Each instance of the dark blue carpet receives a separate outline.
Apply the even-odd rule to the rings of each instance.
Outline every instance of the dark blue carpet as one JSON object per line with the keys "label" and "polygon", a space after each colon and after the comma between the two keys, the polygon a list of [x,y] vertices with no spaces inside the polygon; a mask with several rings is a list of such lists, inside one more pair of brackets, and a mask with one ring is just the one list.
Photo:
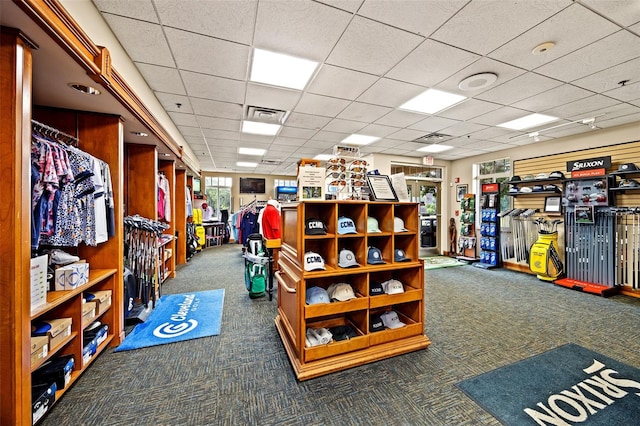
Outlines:
{"label": "dark blue carpet", "polygon": [[456,385],[480,405],[506,425],[604,425],[608,426],[637,424],[640,417],[640,370],[575,344],[567,344],[541,354],[460,382]]}
{"label": "dark blue carpet", "polygon": [[144,323],[138,324],[115,351],[123,351],[171,343],[220,334],[220,332],[225,289],[217,289],[206,291],[166,295],[162,296],[155,308]]}

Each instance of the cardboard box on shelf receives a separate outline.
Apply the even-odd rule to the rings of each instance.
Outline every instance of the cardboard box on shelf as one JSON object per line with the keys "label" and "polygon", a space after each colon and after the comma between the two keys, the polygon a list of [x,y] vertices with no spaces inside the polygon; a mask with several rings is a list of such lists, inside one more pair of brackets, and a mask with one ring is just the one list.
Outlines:
{"label": "cardboard box on shelf", "polygon": [[32,425],[36,424],[53,405],[55,401],[55,396],[57,389],[55,382],[48,385],[36,385],[32,386]]}
{"label": "cardboard box on shelf", "polygon": [[88,282],[89,280],[89,263],[82,259],[81,261],[60,267],[55,270],[55,290],[57,291],[72,290]]}
{"label": "cardboard box on shelf", "polygon": [[48,336],[31,336],[31,363],[32,365],[36,364],[39,360],[44,359],[48,355],[49,341]]}
{"label": "cardboard box on shelf", "polygon": [[86,297],[89,301],[97,303],[97,310],[96,315],[100,315],[104,313],[111,305],[112,297],[112,290],[102,290],[100,291],[95,291],[86,293],[86,296],[93,295],[93,299],[89,299]]}
{"label": "cardboard box on shelf", "polygon": [[49,351],[51,351],[64,341],[67,337],[71,335],[72,318],[60,318],[56,319],[45,320],[37,322],[32,325],[32,335],[37,336],[47,336],[49,339]]}
{"label": "cardboard box on shelf", "polygon": [[96,315],[97,310],[97,306],[96,302],[85,302],[82,306],[82,325],[84,326],[88,324]]}
{"label": "cardboard box on shelf", "polygon": [[46,304],[47,284],[47,273],[48,255],[43,255],[30,259],[30,275],[31,311],[32,311]]}

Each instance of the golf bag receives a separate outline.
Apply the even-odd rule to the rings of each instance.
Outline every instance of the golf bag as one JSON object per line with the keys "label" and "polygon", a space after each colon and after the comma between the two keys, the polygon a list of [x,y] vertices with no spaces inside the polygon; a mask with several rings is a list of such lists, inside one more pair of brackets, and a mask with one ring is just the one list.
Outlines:
{"label": "golf bag", "polygon": [[563,265],[558,252],[557,240],[558,236],[557,231],[549,234],[539,234],[538,240],[531,246],[529,260],[529,267],[532,272],[537,274],[538,279],[548,281],[552,281],[559,277],[563,272]]}
{"label": "golf bag", "polygon": [[265,293],[268,276],[268,268],[269,258],[264,243],[262,235],[257,233],[248,235],[246,250],[244,254],[245,262],[245,282],[250,298],[256,298],[263,297]]}
{"label": "golf bag", "polygon": [[197,252],[198,243],[196,234],[195,229],[195,225],[192,223],[188,223],[186,231],[186,250],[188,258],[192,257]]}

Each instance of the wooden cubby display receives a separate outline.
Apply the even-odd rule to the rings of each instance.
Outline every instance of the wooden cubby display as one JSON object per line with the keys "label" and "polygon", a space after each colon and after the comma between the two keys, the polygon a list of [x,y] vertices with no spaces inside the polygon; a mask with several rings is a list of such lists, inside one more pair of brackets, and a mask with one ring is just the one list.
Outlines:
{"label": "wooden cubby display", "polygon": [[[419,258],[417,203],[370,202],[364,201],[306,201],[282,205],[282,244],[276,278],[278,282],[278,312],[275,323],[297,378],[304,380],[425,348],[431,343],[424,332],[424,264]],[[349,282],[357,298],[342,302],[336,301],[326,304],[306,305],[307,288],[317,286],[327,289],[332,283]],[[350,339],[312,347],[305,347],[306,328],[332,327],[345,324],[351,325],[358,335]],[[397,329],[387,329],[373,333],[369,329],[371,315],[380,313],[394,309],[405,326]],[[390,279],[400,280],[404,286],[404,293],[373,296],[369,294],[370,281],[383,282]],[[324,271],[304,271],[304,254],[308,251],[315,251],[323,256],[326,266]],[[320,218],[328,229],[326,235],[305,235],[305,223],[307,218]],[[339,252],[343,247],[353,251],[360,266],[345,269],[338,266]],[[338,217],[350,217],[355,223],[357,233],[341,234],[337,233]],[[385,264],[372,265],[367,263],[367,250],[371,244],[382,251]],[[370,215],[379,221],[380,233],[367,233],[367,219]],[[404,220],[407,231],[394,232],[393,221],[394,215]],[[396,248],[403,249],[410,261],[394,262],[393,254]]]}

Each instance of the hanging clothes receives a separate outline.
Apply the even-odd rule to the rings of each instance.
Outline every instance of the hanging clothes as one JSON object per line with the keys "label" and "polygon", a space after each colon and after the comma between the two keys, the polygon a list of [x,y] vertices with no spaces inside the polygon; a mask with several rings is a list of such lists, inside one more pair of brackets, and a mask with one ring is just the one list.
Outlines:
{"label": "hanging clothes", "polygon": [[164,174],[159,172],[157,182],[157,203],[158,219],[166,222],[170,222],[171,217],[170,196],[170,189],[168,180]]}
{"label": "hanging clothes", "polygon": [[259,229],[257,218],[258,218],[258,213],[253,209],[248,209],[243,213],[241,217],[240,230],[240,237],[242,240],[242,244],[246,246],[247,242],[248,236],[253,233],[258,233]]}
{"label": "hanging clothes", "polygon": [[193,214],[193,206],[192,201],[191,190],[189,186],[186,186],[186,192],[185,190],[186,196],[186,216],[190,218]]}

